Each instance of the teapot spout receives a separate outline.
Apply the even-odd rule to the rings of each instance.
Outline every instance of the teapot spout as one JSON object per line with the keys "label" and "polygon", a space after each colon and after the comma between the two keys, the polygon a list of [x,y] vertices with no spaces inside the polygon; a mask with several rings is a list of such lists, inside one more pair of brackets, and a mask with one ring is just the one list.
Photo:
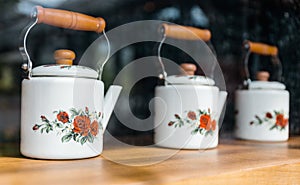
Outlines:
{"label": "teapot spout", "polygon": [[122,89],[122,87],[120,86],[115,85],[111,85],[108,90],[105,96],[103,106],[103,118],[102,120],[103,132],[105,131],[108,124],[108,122],[119,96]]}
{"label": "teapot spout", "polygon": [[227,94],[229,94],[225,91],[221,91],[219,92],[218,103],[218,109],[216,117],[217,120],[219,120],[222,112],[224,108],[225,102],[226,104]]}

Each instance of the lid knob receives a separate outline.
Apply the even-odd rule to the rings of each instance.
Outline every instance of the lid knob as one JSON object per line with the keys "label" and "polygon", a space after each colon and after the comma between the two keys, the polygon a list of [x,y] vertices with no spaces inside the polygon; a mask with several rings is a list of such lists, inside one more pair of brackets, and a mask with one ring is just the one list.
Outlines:
{"label": "lid knob", "polygon": [[265,71],[260,71],[256,73],[256,79],[259,81],[268,81],[268,80],[270,76],[269,72]]}
{"label": "lid knob", "polygon": [[182,74],[183,75],[194,75],[197,68],[196,65],[189,63],[184,63],[180,65],[181,67],[184,71]]}
{"label": "lid knob", "polygon": [[56,50],[54,53],[54,58],[56,62],[56,64],[65,65],[72,65],[73,63],[74,58],[75,60],[75,54],[72,50],[60,49],[61,50]]}

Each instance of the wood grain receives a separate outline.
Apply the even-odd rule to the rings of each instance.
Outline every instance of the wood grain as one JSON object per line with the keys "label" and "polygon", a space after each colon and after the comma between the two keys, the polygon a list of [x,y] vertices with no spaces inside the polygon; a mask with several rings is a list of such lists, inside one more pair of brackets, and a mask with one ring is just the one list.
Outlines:
{"label": "wood grain", "polygon": [[209,30],[205,29],[201,29],[193,27],[188,26],[174,25],[166,24],[162,24],[162,30],[163,34],[167,37],[178,39],[189,40],[196,40],[200,39],[206,42],[210,40],[211,38],[211,33]]}
{"label": "wood grain", "polygon": [[[95,184],[208,184],[212,185],[217,184],[244,184],[242,185],[255,184],[263,185],[270,184],[300,184],[300,137],[293,137],[289,142],[281,143],[264,143],[227,139],[223,140],[217,149],[205,150],[200,151],[196,150],[183,150],[178,152],[174,150],[155,147],[122,147],[114,145],[109,146],[109,140],[106,145],[103,156],[81,160],[54,161],[50,160],[39,160],[24,158],[17,155],[13,156],[11,152],[6,156],[0,157],[0,184],[7,185],[43,184],[44,185],[61,184],[68,185],[87,184],[91,185]],[[169,153],[174,153],[171,157],[157,163],[154,163],[166,157]],[[108,160],[113,158],[115,161]],[[136,165],[130,166],[124,164]]]}
{"label": "wood grain", "polygon": [[262,55],[273,56],[277,56],[278,54],[278,48],[275,46],[268,45],[264,43],[248,41],[245,41],[244,43],[244,47],[246,47],[250,52]]}
{"label": "wood grain", "polygon": [[65,49],[59,49],[54,52],[54,59],[56,62],[56,64],[63,65],[73,65],[73,60],[74,60],[76,56],[74,51]]}
{"label": "wood grain", "polygon": [[38,19],[38,23],[42,23],[58,27],[76,30],[87,31],[93,31],[99,33],[101,33],[104,29],[106,24],[103,18],[97,17],[99,18],[92,17],[84,14],[63,10],[47,8],[44,8],[40,6],[36,6],[37,15],[36,15]]}

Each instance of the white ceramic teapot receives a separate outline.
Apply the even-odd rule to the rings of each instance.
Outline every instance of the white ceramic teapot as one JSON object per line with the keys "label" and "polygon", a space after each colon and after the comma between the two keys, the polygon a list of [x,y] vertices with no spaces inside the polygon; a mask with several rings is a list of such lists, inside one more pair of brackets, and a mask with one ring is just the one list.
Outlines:
{"label": "white ceramic teapot", "polygon": [[[219,126],[218,122],[225,103],[226,102],[227,92],[218,90],[220,89],[215,86],[215,82],[210,78],[203,76],[194,75],[197,67],[193,64],[181,64],[184,74],[172,76],[167,76],[164,65],[158,51],[160,64],[163,72],[160,78],[164,79],[165,83],[163,86],[157,86],[155,90],[155,97],[163,101],[156,101],[154,105],[155,109],[154,126],[155,126],[154,141],[156,145],[164,147],[183,149],[202,149],[213,148],[218,145],[218,134]],[[163,24],[160,30],[163,35],[162,41],[159,47],[159,51],[162,44],[166,37],[183,40],[192,40],[197,41],[201,40],[206,42],[210,41],[211,35],[210,31],[192,27],[167,24]],[[211,72],[213,73],[215,65],[211,63]]]}
{"label": "white ceramic teapot", "polygon": [[244,46],[248,51],[244,61],[244,66],[246,78],[242,89],[238,89],[235,94],[235,107],[236,113],[235,117],[236,121],[235,130],[235,137],[243,139],[261,141],[287,141],[289,134],[288,120],[289,116],[289,92],[285,89],[285,85],[277,81],[268,81],[269,73],[265,71],[259,71],[256,75],[257,81],[251,81],[248,69],[248,60],[250,53],[254,53],[262,55],[271,56],[273,60],[273,64],[278,67],[278,81],[281,77],[281,64],[278,55],[278,51],[277,47],[264,44],[246,41]]}
{"label": "white ceramic teapot", "polygon": [[[24,41],[24,47],[22,50],[28,58],[28,63],[22,67],[28,72],[28,78],[22,81],[21,123],[21,144],[20,149],[22,154],[29,157],[47,159],[73,159],[93,157],[101,154],[103,146],[103,133],[107,125],[117,99],[121,90],[121,86],[110,86],[110,87],[104,99],[104,85],[102,81],[98,80],[99,76],[98,72],[88,67],[72,65],[72,61],[75,57],[74,52],[67,50],[59,50],[55,52],[55,58],[58,64],[38,66],[31,70],[31,62],[26,50],[26,37],[29,31],[28,29]],[[100,32],[104,29],[105,23],[103,19],[99,18],[95,18],[73,12],[37,7],[34,17],[36,17],[35,23],[45,23],[51,25],[78,30],[94,31]]]}
{"label": "white ceramic teapot", "polygon": [[220,89],[215,86],[215,82],[211,79],[207,77],[194,75],[196,68],[196,66],[192,64],[182,64],[181,67],[186,71],[185,75],[170,76],[166,77],[166,85],[156,87],[155,92],[156,98],[161,98],[165,104],[157,103],[155,105],[155,130],[154,141],[156,145],[164,147],[183,149],[202,149],[213,148],[218,145],[218,133],[219,127],[218,121],[226,100],[227,92],[218,90]]}

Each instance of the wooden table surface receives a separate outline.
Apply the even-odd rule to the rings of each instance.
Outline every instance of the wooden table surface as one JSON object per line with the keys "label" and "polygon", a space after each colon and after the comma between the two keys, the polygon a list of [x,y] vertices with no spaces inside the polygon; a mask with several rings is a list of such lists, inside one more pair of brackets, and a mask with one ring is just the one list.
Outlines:
{"label": "wooden table surface", "polygon": [[292,137],[288,142],[278,143],[264,143],[227,139],[222,140],[218,148],[207,150],[182,150],[180,151],[155,147],[106,147],[102,156],[88,159],[78,160],[69,160],[61,161],[28,159],[11,152],[2,153],[2,157],[0,157],[0,185],[20,185],[27,184],[33,185],[37,184],[48,185],[62,184],[66,185],[89,184],[87,185],[110,184],[207,184],[211,185],[215,184],[230,185],[234,184],[253,185],[276,184],[285,185],[300,184],[300,137]]}

